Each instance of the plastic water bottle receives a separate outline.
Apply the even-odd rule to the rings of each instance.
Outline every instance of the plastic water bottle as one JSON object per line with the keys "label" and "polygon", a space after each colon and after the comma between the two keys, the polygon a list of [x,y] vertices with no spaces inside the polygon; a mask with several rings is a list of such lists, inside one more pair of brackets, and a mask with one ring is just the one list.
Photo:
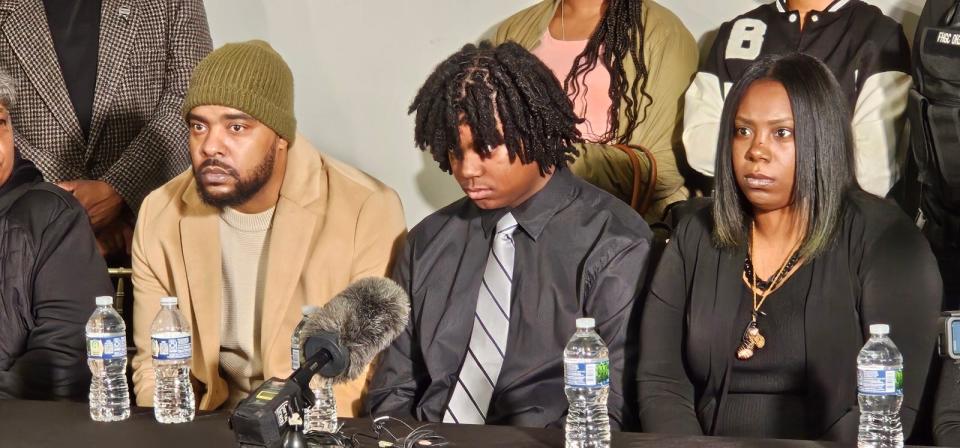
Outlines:
{"label": "plastic water bottle", "polygon": [[155,376],[154,401],[154,416],[159,423],[180,423],[192,421],[195,413],[195,400],[190,379],[190,364],[192,355],[191,332],[189,325],[177,308],[177,297],[164,297],[160,299],[161,307],[151,327],[153,361]]}
{"label": "plastic water bottle", "polygon": [[[335,433],[337,428],[337,418],[335,398],[333,392],[333,385],[331,381],[316,374],[309,383],[316,400],[313,406],[305,410],[304,423],[304,432],[324,432]],[[301,308],[303,318],[293,332],[291,340],[292,370],[299,369],[301,355],[300,350],[301,346],[300,333],[306,321],[307,316],[318,311],[319,307],[312,305],[306,305]]]}
{"label": "plastic water bottle", "polygon": [[307,316],[314,313],[319,310],[319,307],[314,305],[304,305],[301,309],[302,316],[301,320],[294,330],[291,339],[291,362],[292,370],[296,370],[300,367],[301,361],[301,355],[300,351],[301,347],[300,333],[305,325]]}
{"label": "plastic water bottle", "polygon": [[903,396],[903,357],[889,336],[889,326],[885,324],[874,324],[869,327],[871,336],[857,356],[858,376],[858,397],[860,412],[860,422],[858,440],[858,448],[903,447],[903,438],[901,418],[899,413]]}
{"label": "plastic water bottle", "polygon": [[610,429],[607,403],[609,387],[609,358],[607,346],[594,329],[595,323],[593,318],[576,319],[576,332],[567,344],[564,353],[565,390],[569,406],[565,430],[565,447],[570,448],[587,448],[610,447]]}
{"label": "plastic water bottle", "polygon": [[122,318],[113,307],[113,298],[108,296],[96,297],[96,308],[86,325],[86,333],[88,364],[92,374],[89,396],[90,417],[95,421],[104,422],[126,420],[130,415],[130,402],[126,374],[127,359],[126,328]]}

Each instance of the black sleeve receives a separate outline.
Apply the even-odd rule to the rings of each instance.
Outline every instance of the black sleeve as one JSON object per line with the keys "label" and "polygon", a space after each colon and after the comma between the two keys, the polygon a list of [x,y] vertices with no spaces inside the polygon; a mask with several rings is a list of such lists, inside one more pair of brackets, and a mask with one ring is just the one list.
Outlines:
{"label": "black sleeve", "polygon": [[107,273],[107,268],[96,247],[88,217],[77,202],[72,205],[61,209],[46,223],[33,222],[30,227],[35,235],[37,258],[34,274],[32,301],[33,326],[29,333],[25,350],[8,371],[0,372],[0,397],[10,398],[86,400],[91,374],[86,364],[85,325],[95,307],[94,298],[100,295],[113,295],[113,289]]}
{"label": "black sleeve", "polygon": [[862,287],[861,318],[862,330],[866,340],[869,336],[869,324],[886,323],[890,325],[890,336],[902,354],[904,361],[903,403],[901,410],[904,437],[911,435],[920,405],[927,377],[934,358],[937,334],[937,323],[942,301],[942,283],[936,261],[927,242],[916,228],[904,217],[892,225],[864,252],[859,276]]}
{"label": "black sleeve", "polygon": [[694,217],[688,217],[678,227],[659,264],[644,305],[641,321],[640,354],[638,377],[639,410],[642,431],[648,432],[702,435],[702,430],[695,412],[695,400],[694,387],[685,370],[683,344],[685,332],[687,286],[683,250],[685,241],[696,236],[687,231]]}
{"label": "black sleeve", "polygon": [[608,399],[608,408],[611,426],[613,430],[631,429],[635,424],[636,419],[633,407],[627,405],[626,391],[632,391],[635,383],[636,346],[628,343],[631,326],[636,309],[636,304],[643,287],[650,250],[650,243],[648,239],[639,239],[609,258],[598,271],[592,281],[589,290],[589,297],[583,298],[588,305],[586,315],[595,317],[597,332],[608,346],[610,383]]}
{"label": "black sleeve", "polygon": [[419,380],[425,374],[426,367],[419,349],[415,329],[416,320],[414,310],[416,306],[410,279],[411,246],[409,238],[394,265],[392,278],[410,295],[411,307],[411,314],[407,328],[385,351],[380,354],[370,386],[366,396],[366,411],[375,416],[388,415],[399,417],[417,419],[415,410]]}
{"label": "black sleeve", "polygon": [[944,359],[942,363],[942,370],[936,396],[934,412],[934,438],[937,446],[960,446],[960,363],[950,359]]}

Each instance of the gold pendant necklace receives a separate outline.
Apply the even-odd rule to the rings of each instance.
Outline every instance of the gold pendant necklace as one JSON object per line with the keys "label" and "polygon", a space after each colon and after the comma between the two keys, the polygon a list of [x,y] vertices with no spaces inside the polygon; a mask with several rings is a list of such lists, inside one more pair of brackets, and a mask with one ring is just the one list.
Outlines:
{"label": "gold pendant necklace", "polygon": [[560,9],[561,15],[560,19],[561,31],[561,39],[562,41],[566,41],[565,36],[565,28],[564,17],[565,13],[564,8],[564,2],[565,1],[561,0]]}
{"label": "gold pendant necklace", "polygon": [[[747,360],[753,357],[755,352],[765,347],[766,341],[760,330],[757,316],[763,314],[760,309],[768,297],[783,279],[787,272],[793,269],[791,262],[798,244],[795,244],[771,281],[767,289],[760,294],[758,301],[757,286],[757,276],[755,267],[751,267],[751,289],[753,300],[753,310],[751,314],[751,320],[746,327],[736,354],[737,358],[741,360]],[[752,224],[749,254],[752,260],[755,224]]]}

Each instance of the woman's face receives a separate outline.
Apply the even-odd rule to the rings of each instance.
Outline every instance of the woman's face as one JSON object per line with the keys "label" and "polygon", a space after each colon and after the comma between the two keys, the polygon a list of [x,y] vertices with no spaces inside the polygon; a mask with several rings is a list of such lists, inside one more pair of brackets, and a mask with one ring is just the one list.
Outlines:
{"label": "woman's face", "polygon": [[11,175],[15,159],[15,155],[12,123],[9,111],[4,105],[0,104],[0,185],[4,185]]}
{"label": "woman's face", "polygon": [[752,83],[743,96],[736,114],[732,144],[733,169],[738,186],[756,211],[771,211],[790,206],[793,191],[796,165],[796,156],[794,136],[794,119],[788,94],[782,84],[774,80],[762,79]]}

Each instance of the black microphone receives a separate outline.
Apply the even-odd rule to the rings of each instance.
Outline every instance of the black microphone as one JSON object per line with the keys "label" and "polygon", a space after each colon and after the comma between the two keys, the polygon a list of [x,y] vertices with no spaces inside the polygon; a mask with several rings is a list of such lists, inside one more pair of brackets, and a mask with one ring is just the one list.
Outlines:
{"label": "black microphone", "polygon": [[379,276],[357,280],[332,299],[318,311],[306,317],[300,336],[305,361],[285,380],[274,378],[266,381],[238,405],[229,420],[241,447],[280,447],[285,433],[289,430],[291,414],[312,405],[315,399],[308,383],[316,373],[331,379],[337,384],[357,378],[378,353],[389,346],[406,327],[410,313],[409,299],[403,288],[391,280]]}

